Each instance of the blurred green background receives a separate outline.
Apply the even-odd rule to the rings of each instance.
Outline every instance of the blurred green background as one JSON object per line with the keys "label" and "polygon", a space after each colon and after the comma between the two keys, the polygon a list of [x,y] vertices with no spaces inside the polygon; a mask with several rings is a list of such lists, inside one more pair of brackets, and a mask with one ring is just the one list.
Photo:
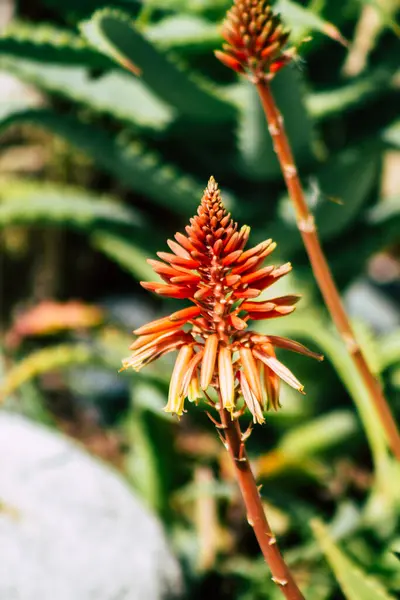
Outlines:
{"label": "blurred green background", "polygon": [[[293,262],[294,270],[277,291],[304,294],[296,314],[258,329],[290,336],[326,354],[322,365],[301,357],[283,355],[283,359],[306,386],[306,398],[286,387],[282,390],[282,410],[253,432],[249,449],[271,520],[295,575],[310,600],[391,600],[400,594],[399,474],[367,396],[325,311],[310,270],[254,88],[218,63],[212,52],[222,44],[217,29],[230,3],[226,0],[114,0],[111,8],[107,0],[23,0],[0,5],[0,167],[1,335],[0,392],[7,408],[65,432],[120,470],[145,503],[159,516],[184,569],[188,597],[251,600],[277,599],[243,512],[224,450],[202,409],[192,408],[179,423],[163,413],[171,364],[168,357],[138,374],[117,372],[131,342],[131,330],[182,305],[150,296],[137,282],[154,277],[144,258],[154,256],[195,211],[210,174],[215,176],[234,219],[252,226],[252,243],[271,237],[279,243],[275,260]],[[400,93],[398,4],[395,0],[277,1],[276,6],[293,32],[292,43],[299,44],[299,59],[277,76],[273,84],[326,252],[372,370],[380,377],[392,410],[400,420]],[[348,49],[326,36],[327,23],[333,23],[350,42]],[[140,78],[119,65],[121,54],[143,72]]]}

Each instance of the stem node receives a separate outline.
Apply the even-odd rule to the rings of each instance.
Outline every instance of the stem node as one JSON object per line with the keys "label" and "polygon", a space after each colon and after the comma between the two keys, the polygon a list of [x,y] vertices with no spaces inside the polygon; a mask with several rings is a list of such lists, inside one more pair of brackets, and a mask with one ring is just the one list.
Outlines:
{"label": "stem node", "polygon": [[310,215],[306,218],[300,219],[298,221],[298,227],[300,231],[301,232],[305,234],[315,234],[316,232],[316,227],[315,220],[313,216],[314,215]]}

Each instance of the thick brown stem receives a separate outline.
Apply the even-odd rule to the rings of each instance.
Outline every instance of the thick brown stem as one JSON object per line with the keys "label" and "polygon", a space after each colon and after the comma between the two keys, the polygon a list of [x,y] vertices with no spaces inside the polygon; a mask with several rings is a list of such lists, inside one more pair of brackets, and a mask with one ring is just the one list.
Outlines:
{"label": "thick brown stem", "polygon": [[360,348],[357,343],[331,272],[320,243],[314,219],[308,208],[300,181],[287,135],[284,126],[283,119],[275,103],[269,84],[265,82],[258,82],[257,88],[266,116],[269,129],[291,199],[295,208],[298,227],[300,231],[312,268],[315,277],[326,305],[337,328],[345,344],[354,365],[368,390],[386,435],[388,443],[394,455],[400,461],[400,435],[396,424],[379,383],[370,370]]}
{"label": "thick brown stem", "polygon": [[272,581],[280,588],[282,593],[287,600],[305,600],[297,585],[279,550],[276,539],[271,530],[264,512],[259,492],[247,456],[238,421],[232,419],[231,414],[226,410],[221,408],[220,412],[227,448],[230,454],[235,469],[235,473],[242,495],[246,509],[248,522],[252,526],[264,558],[272,573]]}

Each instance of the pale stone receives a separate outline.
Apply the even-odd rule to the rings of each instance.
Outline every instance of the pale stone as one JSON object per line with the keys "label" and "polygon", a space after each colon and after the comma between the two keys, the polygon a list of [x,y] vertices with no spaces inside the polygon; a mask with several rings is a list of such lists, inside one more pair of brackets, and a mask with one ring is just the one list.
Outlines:
{"label": "pale stone", "polygon": [[144,507],[121,477],[110,468],[90,456],[75,443],[55,432],[33,423],[21,417],[2,412],[0,419],[0,600],[156,600],[180,593],[181,581],[179,568],[169,549],[160,524]]}

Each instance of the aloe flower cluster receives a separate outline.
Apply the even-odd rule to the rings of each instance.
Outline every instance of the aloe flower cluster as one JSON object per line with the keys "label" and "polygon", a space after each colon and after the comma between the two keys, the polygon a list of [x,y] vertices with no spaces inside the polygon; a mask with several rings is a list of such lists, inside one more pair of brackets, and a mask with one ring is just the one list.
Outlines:
{"label": "aloe flower cluster", "polygon": [[303,386],[289,370],[276,357],[274,347],[285,348],[321,360],[321,356],[312,352],[297,342],[282,337],[261,335],[249,327],[249,322],[284,316],[294,311],[298,296],[291,295],[255,302],[258,296],[291,270],[290,263],[278,266],[262,264],[277,246],[271,239],[245,250],[251,229],[246,225],[240,228],[225,210],[216,181],[211,177],[196,215],[190,221],[185,234],[175,233],[175,239],[167,242],[171,252],[158,252],[159,260],[147,261],[164,282],[141,282],[144,288],[161,296],[190,300],[190,306],[141,327],[134,332],[138,337],[131,347],[132,355],[123,362],[123,368],[139,369],[173,350],[178,353],[171,379],[166,411],[182,416],[186,397],[191,402],[197,402],[210,386],[217,390],[221,405],[235,417],[242,397],[253,417],[254,422],[264,423],[263,412],[270,407],[277,409],[279,405],[279,382],[283,380],[298,391],[303,392]]}
{"label": "aloe flower cluster", "polygon": [[239,73],[250,75],[258,80],[263,79],[270,79],[282,68],[292,60],[295,53],[295,48],[285,48],[290,32],[282,23],[279,15],[272,12],[269,0],[235,0],[233,6],[228,12],[223,24],[221,33],[226,42],[223,46],[223,51],[216,51],[215,55],[225,65]]}

